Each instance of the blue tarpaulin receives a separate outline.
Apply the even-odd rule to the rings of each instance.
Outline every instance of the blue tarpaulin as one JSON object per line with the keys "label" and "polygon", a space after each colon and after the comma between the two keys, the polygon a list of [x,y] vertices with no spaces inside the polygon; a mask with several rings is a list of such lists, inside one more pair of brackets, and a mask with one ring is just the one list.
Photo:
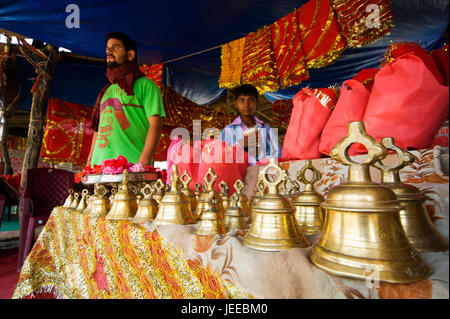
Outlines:
{"label": "blue tarpaulin", "polygon": [[[150,2],[113,0],[103,1],[92,1],[80,0],[76,2],[80,15],[80,28],[68,28],[66,22],[72,11],[65,10],[74,1],[26,0],[0,0],[0,28],[71,50],[75,53],[91,57],[103,58],[105,54],[105,34],[117,30],[127,33],[138,42],[138,62],[150,64],[165,62],[229,42],[274,22],[304,4],[306,0],[282,0],[278,1],[248,0],[232,1],[226,0],[170,1]],[[424,1],[420,0],[391,0],[394,22],[391,34],[372,44],[361,48],[346,50],[333,64],[320,69],[310,70],[311,79],[297,86],[265,94],[269,100],[289,99],[304,86],[325,87],[340,83],[356,74],[363,68],[373,68],[379,66],[387,46],[392,42],[404,41],[419,42],[427,51],[442,46],[442,37],[448,25],[449,0]],[[227,91],[218,86],[221,63],[221,50],[219,48],[204,53],[165,64],[163,81],[185,97],[199,104],[208,104],[216,100]],[[98,93],[106,83],[105,66],[62,62],[57,65],[50,95],[68,101],[92,106]],[[20,108],[29,109],[31,98],[29,94],[35,75],[32,67],[23,59],[18,58],[18,76],[22,94]]]}

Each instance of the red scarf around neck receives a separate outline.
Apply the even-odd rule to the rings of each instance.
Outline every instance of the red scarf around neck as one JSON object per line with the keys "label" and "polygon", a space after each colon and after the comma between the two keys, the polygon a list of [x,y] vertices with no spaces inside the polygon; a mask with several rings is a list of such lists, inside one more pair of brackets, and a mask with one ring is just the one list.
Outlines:
{"label": "red scarf around neck", "polygon": [[126,61],[115,68],[107,68],[106,75],[110,83],[108,84],[102,89],[97,97],[96,102],[94,106],[92,115],[89,127],[95,131],[98,131],[98,127],[100,114],[100,103],[103,96],[107,89],[113,84],[118,84],[120,88],[124,90],[128,95],[134,95],[133,88],[133,84],[135,80],[145,76],[139,69],[139,67],[136,62]]}

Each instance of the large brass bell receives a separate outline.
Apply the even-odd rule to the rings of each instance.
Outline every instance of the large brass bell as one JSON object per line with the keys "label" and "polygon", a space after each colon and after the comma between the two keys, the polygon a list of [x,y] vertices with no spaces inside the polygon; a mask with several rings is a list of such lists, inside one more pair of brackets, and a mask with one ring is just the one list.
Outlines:
{"label": "large brass bell", "polygon": [[188,174],[186,170],[184,170],[184,172],[182,176],[181,177],[180,181],[183,186],[180,190],[186,197],[189,203],[189,208],[192,215],[194,211],[195,213],[196,203],[196,197],[194,192],[190,189],[189,185],[192,180],[192,177]]}
{"label": "large brass bell", "polygon": [[248,228],[246,221],[246,217],[241,209],[238,204],[239,196],[236,191],[231,197],[231,204],[229,208],[225,212],[224,220],[224,224],[225,228],[229,231],[234,229],[243,230]]}
{"label": "large brass bell", "polygon": [[250,208],[247,196],[243,192],[245,187],[244,183],[239,179],[234,183],[233,187],[235,188],[236,192],[234,192],[238,194],[238,205],[241,209],[243,213],[246,218],[250,217]]}
{"label": "large brass bell", "polygon": [[197,205],[194,216],[198,221],[201,217],[202,213],[208,209],[208,204],[207,202],[210,194],[212,191],[216,199],[216,203],[219,214],[223,219],[224,213],[222,201],[220,194],[214,190],[214,185],[218,177],[211,167],[210,167],[204,177],[204,192],[200,193],[199,197],[197,201]]}
{"label": "large brass bell", "polygon": [[127,170],[124,170],[123,175],[123,179],[122,183],[114,197],[113,203],[105,219],[112,220],[127,220],[134,217],[137,210],[136,194],[130,189],[128,179],[129,174]]}
{"label": "large brass bell", "polygon": [[64,208],[70,208],[73,200],[74,198],[73,194],[74,192],[72,188],[70,189],[69,190],[69,194],[65,201],[65,203],[63,205]]}
{"label": "large brass bell", "polygon": [[180,224],[182,225],[195,223],[195,220],[189,208],[189,203],[186,197],[180,190],[180,177],[178,171],[177,165],[175,163],[172,167],[172,171],[171,180],[172,182],[170,190],[164,194],[163,198],[160,200],[158,213],[154,221],[157,225]]}
{"label": "large brass bell", "polygon": [[400,210],[400,220],[409,242],[418,252],[427,251],[444,251],[448,250],[448,244],[441,234],[437,230],[433,224],[427,212],[425,204],[426,196],[416,187],[401,182],[399,171],[404,167],[414,162],[414,156],[395,145],[394,138],[388,137],[382,139],[382,144],[388,149],[396,152],[398,159],[398,163],[390,167],[385,166],[380,160],[373,165],[382,171],[382,183],[390,188],[395,194],[401,205],[405,207]]}
{"label": "large brass bell", "polygon": [[207,201],[208,208],[202,213],[201,218],[200,225],[196,233],[199,235],[205,235],[224,234],[227,232],[224,226],[223,219],[220,214],[217,208],[217,197],[215,193],[210,190]]}
{"label": "large brass bell", "polygon": [[[288,172],[277,164],[276,159],[271,158],[269,164],[263,169],[261,173],[264,183],[268,185],[269,193],[259,200],[257,205],[254,208],[254,218],[250,229],[243,240],[243,244],[251,248],[268,251],[277,251],[297,247],[304,248],[310,245],[298,226],[294,215],[295,209],[289,202],[278,193],[278,185],[288,178]],[[275,169],[278,173],[274,181],[269,181],[267,174],[271,169]]]}
{"label": "large brass bell", "polygon": [[224,210],[225,212],[228,208],[230,203],[229,192],[229,187],[227,182],[223,181],[222,180],[219,184],[219,189],[221,190],[220,195],[222,199],[222,202]]}
{"label": "large brass bell", "polygon": [[[312,235],[321,232],[323,227],[323,210],[320,205],[324,200],[323,196],[316,192],[313,187],[314,184],[321,179],[321,174],[312,164],[311,160],[307,160],[302,169],[297,172],[297,180],[305,185],[304,191],[299,195],[292,199],[292,203],[296,209],[295,216],[297,223],[305,235]],[[309,169],[312,173],[311,181],[306,178],[306,173]]]}
{"label": "large brass bell", "polygon": [[[319,268],[336,275],[365,279],[370,276],[371,279],[396,283],[406,283],[426,279],[432,272],[431,268],[424,262],[420,255],[409,243],[400,222],[399,215],[400,205],[393,191],[384,185],[374,183],[370,176],[370,165],[378,160],[382,160],[387,154],[387,149],[366,133],[363,122],[350,122],[348,128],[347,135],[337,144],[333,147],[330,153],[331,157],[349,166],[348,181],[332,188],[322,206],[325,210],[325,219],[322,234],[319,240],[312,249],[309,256],[312,263]],[[348,156],[348,151],[353,143],[361,143],[368,149],[367,157],[360,163],[355,162]]]}
{"label": "large brass bell", "polygon": [[88,212],[86,213],[91,217],[102,217],[107,215],[110,208],[109,201],[107,197],[106,199],[107,190],[105,186],[103,185],[98,185],[96,184],[94,188],[94,193],[91,197],[90,202],[90,208]]}
{"label": "large brass bell", "polygon": [[147,183],[141,190],[143,197],[139,202],[137,211],[135,216],[133,217],[132,222],[138,223],[142,223],[147,222],[153,220],[157,216],[158,210],[158,203],[152,197],[156,190]]}
{"label": "large brass bell", "polygon": [[158,179],[155,183],[154,188],[155,186],[156,191],[153,197],[157,202],[159,204],[160,201],[163,197],[165,193],[165,183],[160,179]]}

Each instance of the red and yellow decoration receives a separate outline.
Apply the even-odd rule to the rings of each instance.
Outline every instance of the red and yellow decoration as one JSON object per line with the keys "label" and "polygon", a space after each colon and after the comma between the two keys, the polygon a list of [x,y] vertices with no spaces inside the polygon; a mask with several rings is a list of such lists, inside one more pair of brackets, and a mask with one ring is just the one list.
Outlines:
{"label": "red and yellow decoration", "polygon": [[242,72],[243,54],[245,42],[245,37],[232,41],[222,46],[222,70],[220,76],[219,82],[221,87],[225,87],[230,88],[240,85]]}
{"label": "red and yellow decoration", "polygon": [[254,85],[260,93],[276,91],[279,87],[278,80],[278,75],[275,69],[273,51],[271,47],[271,26],[266,26],[256,31],[251,33],[246,37],[243,54],[242,75],[242,82]]}
{"label": "red and yellow decoration", "polygon": [[92,108],[84,105],[64,101],[54,98],[50,98],[48,103],[47,120],[40,156],[47,160],[51,160],[55,162],[60,162],[85,163],[89,154],[93,131],[87,127],[92,112]]}
{"label": "red and yellow decoration", "polygon": [[300,34],[307,67],[310,68],[320,68],[330,64],[339,57],[345,48],[345,43],[339,31],[335,13],[330,3],[330,0],[311,0],[302,6],[298,11],[301,33]]}
{"label": "red and yellow decoration", "polygon": [[288,87],[299,83],[305,80],[309,79],[309,74],[306,68],[305,59],[300,34],[298,15],[298,10],[296,10],[280,19],[271,25],[272,31],[272,44],[275,60],[280,82],[282,87]]}
{"label": "red and yellow decoration", "polygon": [[360,47],[375,42],[383,36],[389,34],[390,30],[393,25],[393,17],[390,5],[388,0],[374,0],[370,1],[362,0],[331,0],[334,9],[336,13],[340,31],[346,42],[346,46],[351,48]]}
{"label": "red and yellow decoration", "polygon": [[186,261],[183,257],[181,251],[161,237],[156,230],[149,231],[144,226],[127,221],[110,221],[102,217],[97,218],[61,207],[55,207],[24,265],[12,299],[18,299],[30,297],[41,292],[51,291],[55,297],[75,299],[153,299],[184,298],[188,299],[209,298],[253,298],[250,294],[244,292],[228,283],[224,284],[222,279],[196,263]]}
{"label": "red and yellow decoration", "polygon": [[139,69],[145,76],[155,82],[160,89],[162,84],[163,64],[161,63],[157,64],[149,65],[145,64],[141,65]]}

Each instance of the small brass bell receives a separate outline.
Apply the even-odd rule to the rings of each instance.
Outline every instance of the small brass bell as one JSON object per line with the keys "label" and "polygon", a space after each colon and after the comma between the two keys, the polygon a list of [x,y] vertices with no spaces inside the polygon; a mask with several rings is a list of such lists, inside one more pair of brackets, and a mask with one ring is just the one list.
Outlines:
{"label": "small brass bell", "polygon": [[195,220],[189,208],[189,203],[186,197],[180,190],[180,177],[178,171],[177,165],[175,163],[172,167],[172,174],[171,178],[172,182],[170,190],[164,194],[164,197],[160,200],[158,213],[154,221],[157,225],[180,224],[182,225],[195,223]]}
{"label": "small brass bell", "polygon": [[96,184],[94,189],[94,193],[91,197],[91,207],[89,211],[88,210],[88,215],[91,217],[101,217],[106,216],[109,210],[109,201],[106,197],[107,191],[106,187],[103,185],[98,185]]}
{"label": "small brass bell", "polygon": [[158,179],[155,183],[154,188],[155,186],[156,191],[153,197],[158,203],[158,205],[160,201],[163,197],[165,193],[165,183],[160,179]]}
{"label": "small brass bell", "polygon": [[241,209],[238,204],[239,196],[236,192],[232,195],[231,200],[232,202],[229,208],[225,211],[224,224],[225,228],[229,231],[234,229],[243,230],[248,228],[246,221],[246,217]]}
{"label": "small brass bell", "polygon": [[400,203],[404,208],[400,210],[400,220],[409,242],[418,252],[429,251],[433,252],[438,251],[444,251],[448,250],[448,244],[444,238],[438,231],[433,224],[430,218],[425,205],[426,196],[420,192],[418,188],[401,182],[399,171],[404,167],[414,162],[414,156],[410,153],[396,146],[392,137],[387,137],[382,139],[382,144],[389,150],[395,151],[398,157],[398,164],[391,167],[385,166],[380,160],[373,165],[382,171],[382,183],[390,188],[395,194]]}
{"label": "small brass bell", "polygon": [[74,197],[71,204],[70,209],[75,210],[76,210],[79,204],[80,198],[78,197],[80,197],[78,193],[74,193],[73,197]]}
{"label": "small brass bell", "polygon": [[70,208],[73,200],[74,198],[73,194],[74,192],[72,188],[70,189],[69,190],[69,194],[65,201],[65,203],[63,205],[64,208]]}
{"label": "small brass bell", "polygon": [[200,193],[199,198],[197,201],[197,206],[194,215],[197,221],[200,219],[202,214],[208,207],[207,201],[209,197],[210,192],[213,192],[216,199],[216,203],[219,214],[223,219],[224,213],[222,199],[219,193],[214,190],[214,184],[218,177],[215,173],[211,167],[210,167],[204,177],[204,192]]}
{"label": "small brass bell", "polygon": [[118,192],[115,194],[113,204],[106,217],[106,219],[111,220],[126,220],[132,218],[135,214],[137,210],[136,197],[135,193],[130,190],[128,179],[128,171],[124,169],[123,175],[123,179],[122,184],[119,188]]}
{"label": "small brass bell", "polygon": [[240,180],[238,179],[233,186],[234,186],[235,190],[238,195],[238,205],[241,209],[243,213],[246,218],[250,217],[250,213],[251,214],[247,196],[243,193],[245,187],[244,183]]}
{"label": "small brass bell", "polygon": [[220,195],[222,199],[222,202],[224,210],[225,211],[228,209],[229,205],[229,187],[227,182],[223,181],[222,180],[219,184],[219,189],[221,190]]}
{"label": "small brass bell", "polygon": [[133,217],[132,222],[139,223],[143,223],[152,220],[157,216],[158,210],[158,203],[152,197],[156,190],[147,184],[140,190],[143,195],[143,199],[139,202],[137,211],[135,216]]}
{"label": "small brass bell", "polygon": [[[381,160],[388,154],[386,148],[366,133],[363,122],[349,122],[347,135],[333,147],[330,153],[331,157],[349,167],[348,181],[334,187],[330,190],[326,199],[321,205],[325,210],[325,218],[323,230],[320,239],[313,247],[309,256],[312,263],[321,269],[336,275],[364,279],[375,276],[377,280],[396,283],[407,283],[426,279],[433,271],[423,260],[420,255],[409,243],[400,222],[399,213],[400,205],[393,191],[384,185],[374,183],[370,176],[370,165],[376,161]],[[360,163],[355,162],[348,156],[348,151],[353,143],[362,143],[368,151],[367,157]]]}
{"label": "small brass bell", "polygon": [[[293,206],[284,198],[278,192],[278,187],[281,182],[286,180],[288,176],[287,171],[279,166],[274,158],[270,158],[269,164],[265,166],[261,173],[264,183],[268,185],[269,191],[258,203],[254,208],[254,218],[250,229],[243,240],[243,244],[251,248],[266,251],[277,251],[297,247],[304,248],[310,245],[302,233],[296,222],[294,214],[295,210]],[[267,174],[270,169],[274,169],[279,173],[273,182],[268,180]]]}
{"label": "small brass bell", "polygon": [[83,213],[87,206],[86,201],[86,196],[88,195],[88,191],[87,189],[83,189],[81,198],[78,205],[76,209],[77,212],[82,213]]}
{"label": "small brass bell", "polygon": [[202,184],[198,182],[196,182],[195,185],[195,189],[196,203],[199,199],[199,197],[202,192]]}
{"label": "small brass bell", "polygon": [[200,225],[197,231],[197,235],[208,235],[221,234],[225,234],[226,232],[223,221],[217,208],[217,197],[215,193],[210,190],[207,201],[208,208],[202,213],[201,218]]}
{"label": "small brass bell", "polygon": [[183,186],[180,190],[186,197],[189,203],[189,208],[192,214],[195,212],[196,204],[196,196],[194,192],[190,189],[189,185],[192,180],[192,177],[188,174],[186,170],[184,170],[184,172],[182,176],[180,181]]}
{"label": "small brass bell", "polygon": [[[322,178],[321,174],[312,164],[311,160],[307,160],[303,168],[297,172],[297,180],[305,185],[305,190],[299,195],[294,198],[292,202],[296,210],[295,217],[299,226],[305,235],[312,235],[321,232],[323,227],[323,210],[320,205],[324,200],[323,196],[316,192],[313,187],[314,184]],[[310,181],[307,180],[306,175],[306,170],[311,170],[313,175]]]}

